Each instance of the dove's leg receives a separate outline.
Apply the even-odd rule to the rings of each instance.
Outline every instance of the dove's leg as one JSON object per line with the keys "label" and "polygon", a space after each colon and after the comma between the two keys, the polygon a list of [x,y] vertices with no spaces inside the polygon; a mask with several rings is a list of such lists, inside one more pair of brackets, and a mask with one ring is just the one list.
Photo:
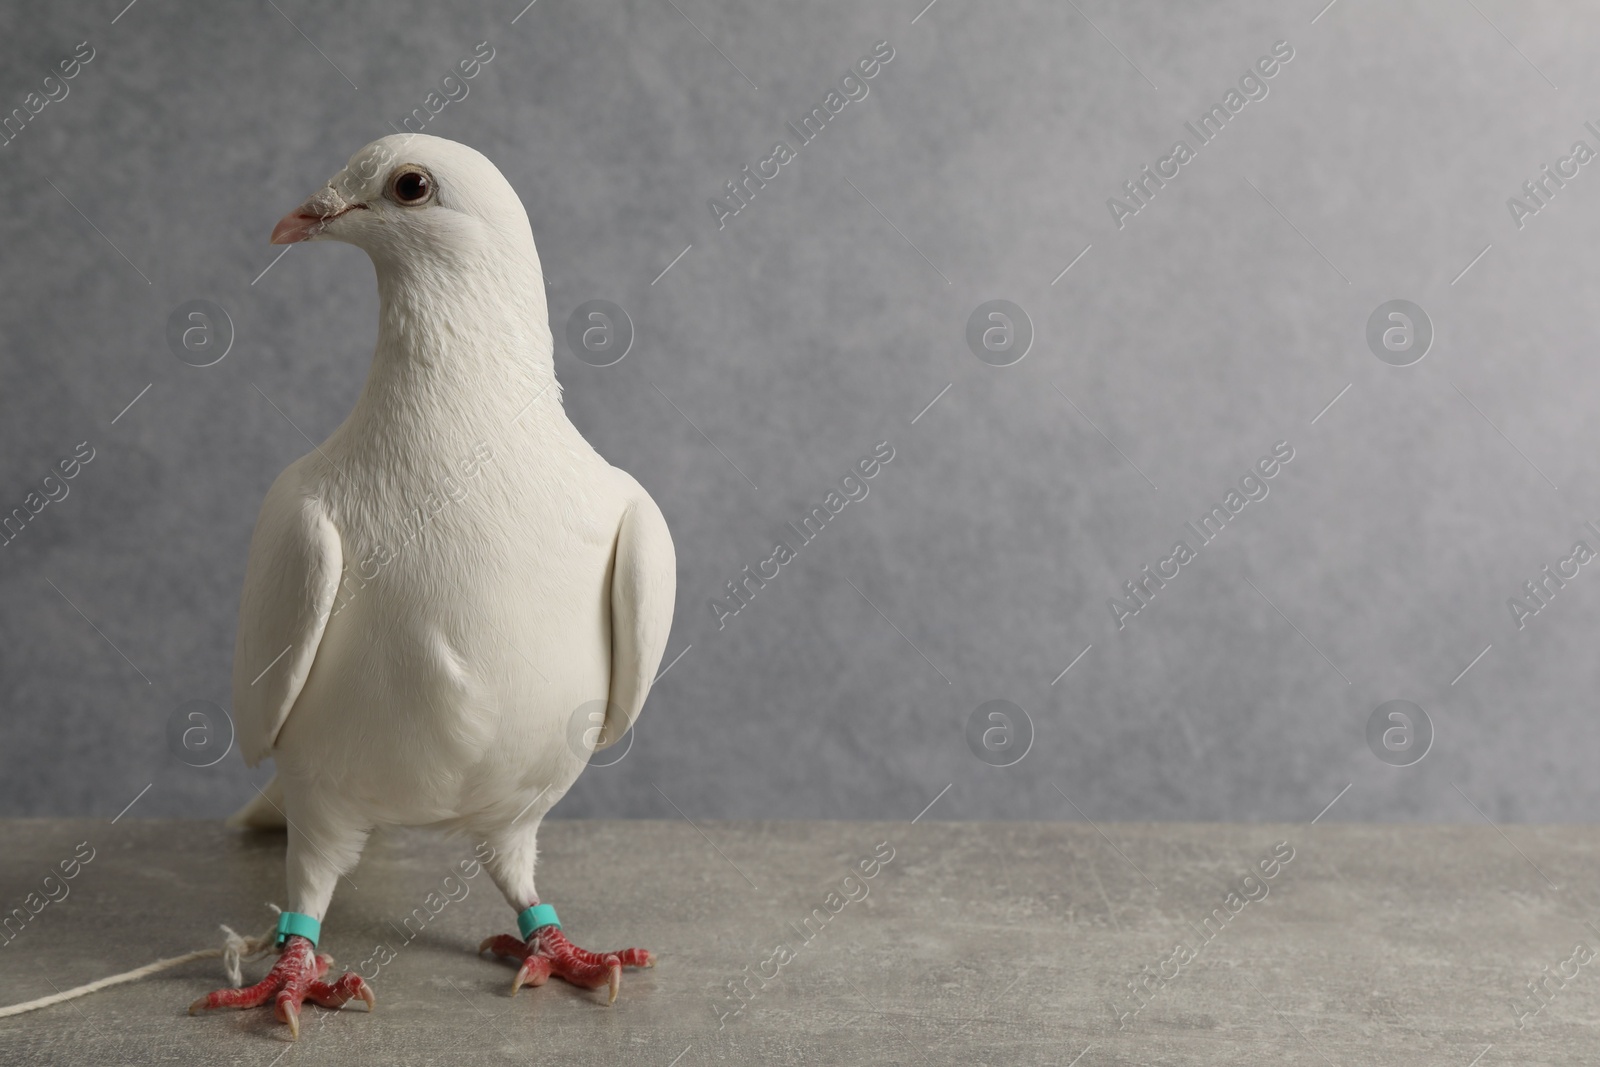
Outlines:
{"label": "dove's leg", "polygon": [[[483,940],[478,951],[492,950],[495,955],[519,962],[519,969],[512,986],[513,994],[525,984],[542,985],[553,975],[585,989],[609,988],[608,1004],[616,1001],[622,967],[653,967],[654,959],[647,950],[632,948],[602,953],[589,952],[569,942],[559,925],[545,925],[534,930],[524,939],[506,933]],[[485,864],[510,905],[519,913],[540,902],[534,888],[537,823],[508,833],[490,834],[489,841],[496,851]]]}
{"label": "dove's leg", "polygon": [[[353,971],[330,983],[322,981],[333,961],[330,956],[316,954],[313,943],[304,936],[289,935],[274,966],[260,982],[244,988],[217,990],[191,1003],[190,1014],[221,1007],[248,1008],[272,1002],[277,1020],[289,1025],[292,1036],[298,1038],[300,1005],[307,1000],[335,1010],[353,999],[362,999],[371,1010],[375,1002],[371,988]],[[289,813],[287,862],[286,866],[290,909],[321,922],[338,879],[356,866],[367,835],[366,827],[338,824],[336,820],[299,810]]]}

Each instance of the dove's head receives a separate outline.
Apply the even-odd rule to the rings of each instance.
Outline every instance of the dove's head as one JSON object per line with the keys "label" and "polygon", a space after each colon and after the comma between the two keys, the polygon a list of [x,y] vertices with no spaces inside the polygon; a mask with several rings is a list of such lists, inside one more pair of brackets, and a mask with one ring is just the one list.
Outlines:
{"label": "dove's head", "polygon": [[376,262],[474,258],[514,251],[533,253],[533,241],[526,213],[515,191],[491,162],[476,150],[446,139],[420,134],[398,134],[381,138],[358,151],[328,183],[276,224],[270,241],[276,245],[311,240],[336,240],[362,247]]}

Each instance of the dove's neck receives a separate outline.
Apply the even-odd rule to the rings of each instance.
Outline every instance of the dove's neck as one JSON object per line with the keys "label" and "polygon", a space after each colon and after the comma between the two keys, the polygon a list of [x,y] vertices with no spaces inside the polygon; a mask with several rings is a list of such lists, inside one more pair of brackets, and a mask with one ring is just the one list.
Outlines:
{"label": "dove's neck", "polygon": [[444,262],[436,258],[389,263],[374,256],[380,299],[379,336],[368,378],[349,422],[384,437],[397,447],[480,437],[525,437],[530,433],[560,433],[568,427],[554,373],[543,278],[535,252],[525,253],[465,254]]}

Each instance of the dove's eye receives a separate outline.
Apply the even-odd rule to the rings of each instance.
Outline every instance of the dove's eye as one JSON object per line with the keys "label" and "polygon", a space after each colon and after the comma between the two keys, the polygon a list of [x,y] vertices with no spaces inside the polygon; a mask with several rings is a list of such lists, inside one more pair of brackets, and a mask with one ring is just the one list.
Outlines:
{"label": "dove's eye", "polygon": [[425,171],[415,167],[404,167],[399,169],[392,175],[388,184],[388,197],[402,206],[418,206],[430,199],[433,192],[433,181]]}

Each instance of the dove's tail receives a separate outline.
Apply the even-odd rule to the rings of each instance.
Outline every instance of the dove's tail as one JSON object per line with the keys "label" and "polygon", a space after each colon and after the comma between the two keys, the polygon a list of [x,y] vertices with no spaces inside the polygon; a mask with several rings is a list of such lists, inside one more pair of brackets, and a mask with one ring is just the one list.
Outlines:
{"label": "dove's tail", "polygon": [[275,775],[263,789],[244,806],[226,820],[226,825],[232,828],[260,831],[271,831],[287,829],[286,817],[282,810],[284,799],[280,779]]}

